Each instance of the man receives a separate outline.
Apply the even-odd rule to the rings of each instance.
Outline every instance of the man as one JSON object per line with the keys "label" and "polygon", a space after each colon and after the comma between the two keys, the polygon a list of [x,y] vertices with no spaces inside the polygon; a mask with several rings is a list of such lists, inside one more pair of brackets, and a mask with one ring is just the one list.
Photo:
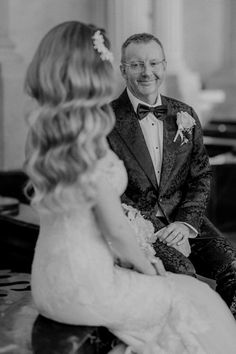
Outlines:
{"label": "man", "polygon": [[[184,103],[160,94],[159,89],[164,79],[167,65],[163,46],[157,38],[150,34],[144,33],[130,36],[122,46],[121,73],[126,82],[127,88],[112,104],[116,117],[116,124],[108,139],[111,147],[124,162],[128,173],[128,188],[122,197],[122,201],[139,209],[145,217],[153,221],[156,230],[159,230],[157,242],[155,244],[156,255],[162,259],[167,270],[184,273],[195,276],[196,272],[201,275],[215,279],[217,284],[216,288],[236,317],[236,255],[235,251],[228,242],[210,222],[204,215],[207,204],[210,187],[211,172],[208,157],[203,143],[202,130],[198,117],[192,108]],[[191,253],[186,249],[181,254],[177,249],[183,245],[188,246],[189,242],[191,246]]]}

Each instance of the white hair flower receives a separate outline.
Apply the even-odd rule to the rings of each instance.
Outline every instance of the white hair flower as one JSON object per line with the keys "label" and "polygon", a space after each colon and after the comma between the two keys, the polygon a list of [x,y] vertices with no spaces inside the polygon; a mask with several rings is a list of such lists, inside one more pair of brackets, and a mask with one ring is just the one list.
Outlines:
{"label": "white hair flower", "polygon": [[111,52],[104,44],[104,38],[100,31],[99,30],[95,32],[96,33],[92,36],[93,42],[93,46],[100,54],[100,56],[103,61],[106,60],[112,62],[114,58],[113,59],[113,55]]}

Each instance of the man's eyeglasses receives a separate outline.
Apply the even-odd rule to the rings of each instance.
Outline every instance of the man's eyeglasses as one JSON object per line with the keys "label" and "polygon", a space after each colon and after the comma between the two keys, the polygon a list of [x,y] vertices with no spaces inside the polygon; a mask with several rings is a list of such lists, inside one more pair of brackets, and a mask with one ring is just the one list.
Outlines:
{"label": "man's eyeglasses", "polygon": [[[129,62],[131,63],[122,62],[122,64],[128,67],[134,73],[142,73],[145,68],[146,63],[142,61],[137,61],[135,62]],[[160,68],[166,61],[165,59],[160,60],[162,61],[153,60],[148,63],[152,71],[158,71]]]}

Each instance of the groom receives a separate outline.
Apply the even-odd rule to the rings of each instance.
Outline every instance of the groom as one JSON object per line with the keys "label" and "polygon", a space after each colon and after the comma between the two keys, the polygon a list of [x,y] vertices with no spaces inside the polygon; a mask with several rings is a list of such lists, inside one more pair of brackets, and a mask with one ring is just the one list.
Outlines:
{"label": "groom", "polygon": [[[155,244],[156,255],[162,259],[166,269],[178,273],[183,273],[196,276],[196,273],[216,280],[216,289],[236,316],[236,252],[228,242],[204,215],[207,204],[210,187],[211,172],[208,157],[203,143],[202,130],[198,117],[192,108],[184,103],[160,94],[159,89],[165,77],[166,63],[164,49],[159,39],[150,34],[144,33],[133,35],[126,40],[122,46],[121,64],[120,68],[127,87],[118,99],[111,103],[116,116],[116,125],[108,138],[110,146],[124,162],[128,175],[128,185],[125,193],[122,197],[122,202],[133,206],[140,210],[144,216],[152,221],[158,233],[158,238]],[[179,252],[182,246],[190,244],[191,248],[185,247],[185,252]]]}

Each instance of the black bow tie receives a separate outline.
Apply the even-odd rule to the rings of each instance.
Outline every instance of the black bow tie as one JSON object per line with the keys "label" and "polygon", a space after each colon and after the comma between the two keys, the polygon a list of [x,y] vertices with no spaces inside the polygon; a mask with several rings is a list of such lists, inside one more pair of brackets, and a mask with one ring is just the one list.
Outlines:
{"label": "black bow tie", "polygon": [[147,116],[149,112],[154,114],[156,118],[163,120],[164,117],[162,116],[165,115],[167,112],[167,106],[163,105],[161,105],[154,107],[150,107],[146,105],[142,104],[138,104],[137,111],[138,119],[141,120]]}

